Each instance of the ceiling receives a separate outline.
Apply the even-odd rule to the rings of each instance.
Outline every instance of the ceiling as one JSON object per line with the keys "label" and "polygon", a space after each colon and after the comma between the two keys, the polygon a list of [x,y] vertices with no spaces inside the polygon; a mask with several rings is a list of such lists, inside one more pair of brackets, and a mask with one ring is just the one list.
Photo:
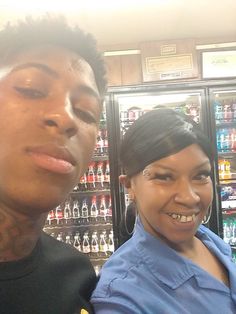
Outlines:
{"label": "ceiling", "polygon": [[55,11],[57,13],[63,12],[72,24],[77,24],[86,31],[92,33],[97,38],[99,45],[108,45],[132,43],[147,41],[169,39],[196,38],[223,37],[236,37],[236,0],[154,0],[156,1],[146,0],[144,5],[142,1],[125,0],[127,1],[118,0],[96,0],[91,7],[84,5],[91,0],[78,1],[66,0],[67,6],[63,8],[59,5],[64,1],[44,1],[50,3],[50,7],[47,8],[43,6],[43,0],[33,6],[32,2],[26,7],[23,0],[16,2],[10,0],[6,1],[0,1],[0,28],[8,21],[14,21],[27,15],[41,15],[47,12]]}

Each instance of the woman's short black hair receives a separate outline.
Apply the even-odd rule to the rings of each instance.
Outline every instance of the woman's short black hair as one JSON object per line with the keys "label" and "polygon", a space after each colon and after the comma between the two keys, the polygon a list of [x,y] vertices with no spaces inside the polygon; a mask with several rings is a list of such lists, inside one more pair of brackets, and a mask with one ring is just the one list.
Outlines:
{"label": "woman's short black hair", "polygon": [[178,152],[190,145],[194,144],[198,144],[212,163],[213,157],[211,145],[207,137],[203,132],[199,125],[186,115],[171,109],[161,108],[146,113],[133,123],[126,133],[121,143],[120,152],[120,158],[121,164],[127,175],[132,176],[140,172],[150,163]]}
{"label": "woman's short black hair", "polygon": [[70,27],[67,23],[64,17],[60,16],[55,17],[48,15],[35,19],[29,17],[22,21],[20,21],[15,25],[7,24],[4,29],[0,31],[0,59],[2,64],[7,61],[7,58],[15,53],[26,50],[28,48],[43,44],[49,44],[61,46],[71,50],[75,52],[88,62],[94,73],[97,86],[100,93],[103,96],[106,90],[105,65],[101,54],[98,52],[95,40],[91,34],[85,34],[78,26]]}

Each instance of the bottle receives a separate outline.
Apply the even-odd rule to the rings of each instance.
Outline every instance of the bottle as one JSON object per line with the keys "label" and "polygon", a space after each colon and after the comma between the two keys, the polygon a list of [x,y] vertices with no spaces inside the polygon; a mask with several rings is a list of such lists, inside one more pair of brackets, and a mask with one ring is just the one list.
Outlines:
{"label": "bottle", "polygon": [[104,142],[102,136],[102,131],[100,130],[99,129],[97,137],[96,150],[97,155],[101,156],[102,154],[103,156],[104,150]]}
{"label": "bottle", "polygon": [[63,214],[61,206],[60,205],[56,207],[55,212],[56,223],[57,225],[61,225],[62,223],[63,218]]}
{"label": "bottle", "polygon": [[109,195],[108,200],[108,210],[107,215],[108,221],[112,223],[112,204],[111,195]]}
{"label": "bottle", "polygon": [[111,255],[114,251],[114,240],[113,231],[111,230],[108,237],[108,254]]}
{"label": "bottle", "polygon": [[71,240],[71,237],[68,233],[68,235],[66,235],[66,238],[65,243],[70,245],[74,245],[73,244]]}
{"label": "bottle", "polygon": [[88,186],[90,190],[94,190],[95,188],[95,170],[94,172],[95,166],[95,162],[91,162],[89,165],[88,172],[87,181],[88,179]]}
{"label": "bottle", "polygon": [[78,200],[75,200],[73,203],[72,214],[73,224],[77,225],[78,224],[80,223],[80,213],[79,204]]}
{"label": "bottle", "polygon": [[97,233],[95,230],[92,234],[91,245],[91,256],[94,257],[98,257],[99,255],[99,245],[98,240]]}
{"label": "bottle", "polygon": [[215,100],[214,105],[215,110],[215,114],[216,124],[218,124],[222,122],[223,122],[223,107],[221,103],[219,101]]}
{"label": "bottle", "polygon": [[109,147],[108,140],[108,133],[106,128],[104,131],[104,154],[107,155],[108,155],[108,145]]}
{"label": "bottle", "polygon": [[99,247],[99,252],[101,257],[107,257],[107,244],[106,242],[104,233],[102,233],[100,234]]}
{"label": "bottle", "polygon": [[87,182],[87,173],[85,172],[81,177],[80,179],[79,186],[78,190],[82,191],[86,191],[88,189]]}
{"label": "bottle", "polygon": [[96,223],[98,219],[98,213],[97,202],[97,198],[95,194],[92,198],[90,209],[90,219],[92,223]]}
{"label": "bottle", "polygon": [[109,162],[107,159],[105,166],[104,181],[104,185],[106,189],[109,189],[110,187],[110,167]]}
{"label": "bottle", "polygon": [[89,220],[89,212],[88,208],[87,199],[85,198],[82,203],[81,210],[81,215],[82,223],[84,224],[88,224]]}
{"label": "bottle", "polygon": [[99,212],[99,216],[101,219],[101,221],[106,221],[107,214],[107,210],[106,203],[105,195],[102,195],[100,201]]}
{"label": "bottle", "polygon": [[49,214],[48,212],[47,220],[47,224],[50,226],[55,224],[55,214],[54,210],[50,210]]}
{"label": "bottle", "polygon": [[224,179],[230,179],[231,177],[231,165],[229,161],[230,160],[225,160],[225,168]]}
{"label": "bottle", "polygon": [[79,233],[76,233],[74,237],[74,239],[73,246],[79,251],[81,251],[81,246]]}
{"label": "bottle", "polygon": [[91,250],[90,249],[89,239],[88,232],[85,232],[83,236],[82,250],[84,252],[82,253],[89,254]]}
{"label": "bottle", "polygon": [[72,215],[70,203],[71,202],[67,201],[65,202],[64,213],[64,221],[66,225],[68,225],[72,224]]}
{"label": "bottle", "polygon": [[98,162],[97,166],[96,177],[96,187],[99,191],[100,190],[104,188],[104,179],[103,166],[103,162]]}
{"label": "bottle", "polygon": [[61,231],[60,234],[59,232],[56,239],[61,242],[63,242],[63,239]]}

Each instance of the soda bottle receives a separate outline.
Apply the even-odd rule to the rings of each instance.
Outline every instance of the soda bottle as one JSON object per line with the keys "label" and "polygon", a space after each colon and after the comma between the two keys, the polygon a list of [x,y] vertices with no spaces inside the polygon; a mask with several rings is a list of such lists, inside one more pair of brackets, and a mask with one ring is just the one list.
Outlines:
{"label": "soda bottle", "polygon": [[65,202],[64,213],[64,221],[66,225],[68,225],[72,224],[72,215],[70,203],[71,202],[67,201]]}
{"label": "soda bottle", "polygon": [[88,232],[85,232],[83,236],[83,238],[82,249],[83,253],[88,254],[91,252],[90,248],[89,239]]}
{"label": "soda bottle", "polygon": [[225,160],[225,169],[224,178],[226,179],[230,179],[231,177],[231,165],[229,161],[230,160]]}
{"label": "soda bottle", "polygon": [[96,223],[97,222],[98,214],[97,202],[97,198],[95,194],[92,198],[90,210],[90,218],[92,223]]}
{"label": "soda bottle", "polygon": [[107,255],[107,249],[108,251],[107,244],[105,238],[105,237],[104,233],[102,233],[100,234],[99,247],[99,252],[101,257],[106,257]]}
{"label": "soda bottle", "polygon": [[98,240],[97,233],[95,230],[92,234],[91,245],[91,256],[94,257],[98,257],[99,255],[99,245]]}
{"label": "soda bottle", "polygon": [[107,213],[107,209],[105,195],[102,195],[100,201],[99,212],[99,216],[100,216],[102,221],[106,221]]}
{"label": "soda bottle", "polygon": [[103,166],[103,162],[98,162],[97,166],[96,177],[96,185],[98,190],[100,190],[104,188],[104,179]]}
{"label": "soda bottle", "polygon": [[66,238],[65,243],[70,245],[74,245],[73,244],[71,240],[71,237],[68,233],[68,235],[66,235]]}
{"label": "soda bottle", "polygon": [[223,107],[221,103],[219,101],[215,100],[214,105],[215,110],[215,114],[216,124],[218,124],[222,122],[223,120]]}
{"label": "soda bottle", "polygon": [[104,131],[104,154],[106,154],[107,156],[108,152],[108,133],[106,128]]}
{"label": "soda bottle", "polygon": [[73,246],[79,251],[81,251],[81,246],[79,233],[76,233],[74,237],[74,239]]}
{"label": "soda bottle", "polygon": [[111,255],[114,251],[114,240],[113,231],[111,230],[108,237],[108,254]]}
{"label": "soda bottle", "polygon": [[97,139],[96,148],[96,152],[98,155],[102,155],[104,153],[103,149],[104,151],[104,143],[102,135],[102,131],[100,129],[98,132]]}
{"label": "soda bottle", "polygon": [[90,190],[94,190],[95,188],[95,170],[94,172],[95,166],[95,162],[91,162],[89,165],[88,171],[88,175],[87,177],[89,188]]}
{"label": "soda bottle", "polygon": [[72,214],[73,222],[75,225],[80,223],[80,213],[79,204],[78,200],[75,200],[73,203]]}
{"label": "soda bottle", "polygon": [[112,222],[112,204],[111,195],[109,195],[108,198],[108,210],[107,215],[109,222]]}
{"label": "soda bottle", "polygon": [[88,208],[87,199],[84,199],[82,203],[81,212],[82,223],[84,224],[88,224],[89,220],[89,212]]}
{"label": "soda bottle", "polygon": [[104,185],[106,189],[109,189],[110,185],[110,167],[109,162],[107,159],[105,167],[104,180]]}
{"label": "soda bottle", "polygon": [[47,224],[50,226],[54,224],[55,224],[55,215],[54,210],[50,210],[49,214],[48,212],[47,220]]}
{"label": "soda bottle", "polygon": [[55,212],[56,223],[57,225],[61,225],[63,221],[63,212],[61,206],[62,205],[60,205],[56,207]]}
{"label": "soda bottle", "polygon": [[56,239],[59,241],[63,242],[63,239],[61,231],[60,234],[59,232]]}
{"label": "soda bottle", "polygon": [[87,184],[87,173],[85,172],[81,177],[80,179],[79,186],[78,190],[82,191],[86,191],[88,189]]}

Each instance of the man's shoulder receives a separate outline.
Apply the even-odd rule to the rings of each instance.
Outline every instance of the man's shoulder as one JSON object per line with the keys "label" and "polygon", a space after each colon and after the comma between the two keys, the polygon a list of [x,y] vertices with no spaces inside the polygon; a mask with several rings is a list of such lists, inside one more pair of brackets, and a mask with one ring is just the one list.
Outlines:
{"label": "man's shoulder", "polygon": [[84,264],[84,267],[92,268],[91,262],[90,261],[88,257],[84,254],[75,249],[74,247],[59,241],[50,236],[44,232],[43,232],[41,236],[41,243],[42,253],[43,255],[48,261],[55,262],[58,264],[62,263],[66,263],[77,264],[79,261],[81,268]]}

